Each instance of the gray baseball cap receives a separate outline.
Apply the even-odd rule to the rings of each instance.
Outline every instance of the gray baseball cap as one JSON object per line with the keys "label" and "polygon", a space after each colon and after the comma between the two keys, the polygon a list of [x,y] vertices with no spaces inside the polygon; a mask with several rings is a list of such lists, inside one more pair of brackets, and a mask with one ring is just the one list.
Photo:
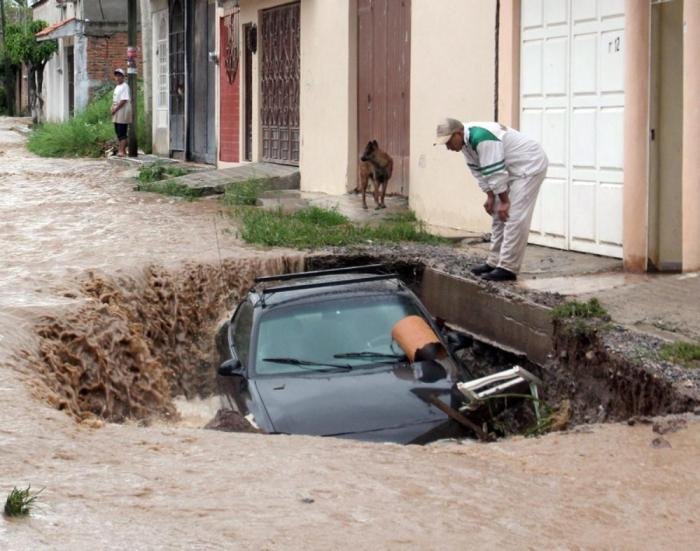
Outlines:
{"label": "gray baseball cap", "polygon": [[124,69],[118,68],[114,70],[114,75],[119,74],[123,76],[126,76]]}
{"label": "gray baseball cap", "polygon": [[438,123],[436,131],[436,141],[433,145],[446,144],[454,133],[465,130],[462,122],[452,118],[445,118]]}

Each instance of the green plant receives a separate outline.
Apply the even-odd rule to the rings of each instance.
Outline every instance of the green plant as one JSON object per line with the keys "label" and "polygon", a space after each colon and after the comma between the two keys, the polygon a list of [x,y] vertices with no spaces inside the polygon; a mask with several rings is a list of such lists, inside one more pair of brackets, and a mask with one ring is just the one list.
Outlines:
{"label": "green plant", "polygon": [[236,182],[227,187],[225,191],[224,198],[225,203],[232,206],[255,205],[260,195],[265,189],[265,180],[252,177],[243,182]]}
{"label": "green plant", "polygon": [[[75,114],[72,118],[60,123],[46,123],[38,126],[29,138],[27,146],[30,151],[42,157],[99,157],[103,155],[107,145],[116,139],[111,116],[112,85],[105,84],[94,92],[93,97],[84,110]],[[150,152],[150,144],[146,142],[145,120],[143,114],[143,90],[139,82],[138,102],[137,137],[139,144],[145,152]]]}
{"label": "green plant", "polygon": [[9,517],[18,516],[25,516],[29,514],[39,496],[43,489],[32,494],[30,491],[31,486],[29,486],[25,489],[21,490],[16,487],[8,494],[4,508],[4,514]]}
{"label": "green plant", "polygon": [[685,366],[689,368],[700,367],[700,343],[693,343],[682,341],[676,341],[674,343],[663,345],[660,351],[660,355],[662,359]]}
{"label": "green plant", "polygon": [[137,190],[140,191],[151,192],[169,196],[181,197],[190,200],[194,200],[200,196],[200,192],[183,184],[170,180],[158,181],[144,182],[138,185]]}
{"label": "green plant", "polygon": [[172,178],[182,176],[188,174],[188,171],[182,167],[167,165],[161,162],[157,162],[152,164],[141,166],[139,170],[138,180],[143,183],[147,183],[159,181],[168,178]]}
{"label": "green plant", "polygon": [[610,316],[600,303],[597,298],[592,298],[587,302],[570,301],[556,307],[552,311],[552,317],[557,320],[578,318],[588,319],[592,319],[596,318],[606,320],[610,320]]}
{"label": "green plant", "polygon": [[405,216],[389,219],[374,225],[361,225],[353,223],[345,216],[334,209],[329,209],[312,206],[290,214],[280,211],[274,211],[256,208],[240,207],[234,209],[234,214],[239,220],[241,237],[247,242],[261,245],[294,247],[302,249],[329,246],[340,246],[371,242],[391,242],[410,241],[437,244],[446,243],[443,239],[428,233],[413,217]]}

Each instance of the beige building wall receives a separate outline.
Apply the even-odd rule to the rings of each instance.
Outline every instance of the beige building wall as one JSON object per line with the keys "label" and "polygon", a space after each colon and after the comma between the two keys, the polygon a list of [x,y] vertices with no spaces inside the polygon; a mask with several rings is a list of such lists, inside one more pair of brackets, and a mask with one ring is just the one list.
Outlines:
{"label": "beige building wall", "polygon": [[[347,188],[355,188],[356,166],[353,146],[356,134],[355,19],[355,0],[303,0],[300,5],[301,34],[300,39],[300,159],[301,185],[303,190],[336,194],[346,193]],[[252,90],[253,132],[252,161],[260,161],[261,155],[260,118],[260,73],[261,49],[266,46],[260,40],[262,10],[290,2],[275,0],[240,0],[240,24],[255,23],[258,28],[258,51],[253,57]],[[241,90],[241,137],[245,137],[244,90]],[[241,83],[244,77],[242,66]],[[244,138],[240,145],[244,148]]]}
{"label": "beige building wall", "polygon": [[349,0],[302,0],[301,7],[300,146],[301,186],[303,190],[333,194],[340,194],[355,188],[356,162],[354,154],[356,139],[356,37],[355,30],[356,10],[355,3]]}
{"label": "beige building wall", "polygon": [[444,146],[433,146],[436,124],[441,117],[449,116],[465,121],[492,121],[494,114],[495,56],[495,2],[485,2],[481,0],[413,0],[411,22],[411,79],[410,150],[411,154],[409,200],[418,217],[432,227],[477,232],[489,231],[491,219],[483,210],[484,196],[468,169],[462,154],[447,151]]}

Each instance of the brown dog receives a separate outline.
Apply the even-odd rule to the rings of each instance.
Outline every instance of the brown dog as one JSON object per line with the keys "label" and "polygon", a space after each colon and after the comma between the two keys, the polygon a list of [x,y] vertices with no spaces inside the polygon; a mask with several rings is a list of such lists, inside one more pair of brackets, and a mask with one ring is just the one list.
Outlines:
{"label": "brown dog", "polygon": [[393,169],[393,161],[392,157],[380,149],[376,140],[371,140],[367,145],[361,157],[360,170],[360,184],[359,189],[362,193],[362,198],[363,208],[367,210],[366,193],[369,179],[373,179],[374,185],[373,195],[376,206],[375,209],[386,208],[385,203],[385,196],[388,182],[391,177]]}

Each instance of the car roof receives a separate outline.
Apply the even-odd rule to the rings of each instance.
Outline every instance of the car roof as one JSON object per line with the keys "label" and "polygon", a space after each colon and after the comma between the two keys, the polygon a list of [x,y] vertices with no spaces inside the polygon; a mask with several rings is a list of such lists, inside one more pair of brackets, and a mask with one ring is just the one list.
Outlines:
{"label": "car roof", "polygon": [[378,275],[370,272],[355,272],[346,274],[320,275],[296,278],[292,281],[269,281],[256,284],[249,292],[249,296],[256,307],[272,307],[292,302],[314,300],[327,300],[331,298],[341,298],[349,296],[364,296],[406,293],[406,286],[393,274]]}

